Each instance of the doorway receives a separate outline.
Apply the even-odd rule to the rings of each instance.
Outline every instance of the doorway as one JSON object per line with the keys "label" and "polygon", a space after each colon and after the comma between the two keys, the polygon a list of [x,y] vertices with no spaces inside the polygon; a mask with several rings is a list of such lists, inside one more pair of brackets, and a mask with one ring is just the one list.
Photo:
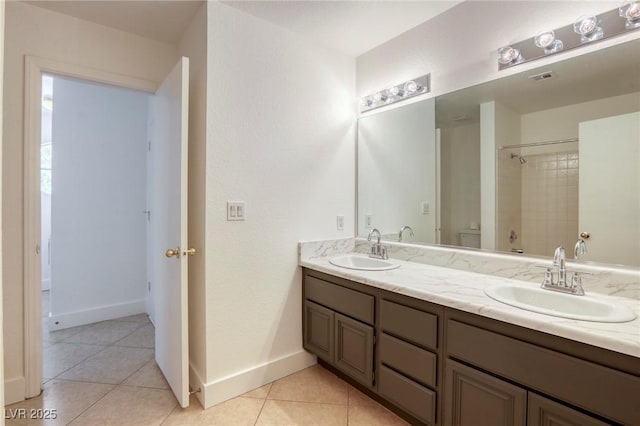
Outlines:
{"label": "doorway", "polygon": [[[138,211],[142,219],[146,217],[151,250],[148,251],[151,261],[144,260],[139,263],[152,265],[149,273],[156,281],[156,286],[147,284],[146,292],[150,287],[157,320],[155,330],[155,358],[182,408],[189,405],[188,374],[187,281],[188,257],[196,252],[187,246],[187,147],[189,58],[182,57],[159,86],[154,82],[42,58],[27,56],[25,60],[25,83],[24,208],[25,213],[24,230],[24,344],[25,398],[40,395],[42,374],[41,267],[41,144],[42,76],[46,74],[56,75],[68,79],[79,79],[94,85],[106,85],[143,92],[152,100],[148,105],[154,119],[141,121],[148,137],[146,146],[150,163],[148,202],[146,194],[140,197],[152,207]],[[97,243],[91,239],[86,247],[75,247],[64,249],[58,254],[76,267],[81,266],[73,255],[95,248]],[[108,183],[102,191],[109,191],[115,187],[126,188],[130,183],[118,181],[117,168],[112,167],[102,171]],[[96,208],[110,208],[99,200],[90,204],[94,209],[87,215],[96,227]],[[55,232],[53,228],[51,255],[54,268],[57,250]],[[56,142],[52,141],[52,171],[56,170]],[[56,179],[52,179],[52,212],[55,211]],[[126,153],[121,152],[116,163],[130,161]],[[81,183],[90,188],[89,193],[99,193],[90,181]],[[83,168],[92,165],[72,160],[74,167]],[[55,288],[56,272],[52,269],[52,281]],[[70,317],[60,317],[69,326]],[[127,264],[115,263],[111,267],[118,268]],[[113,249],[103,256],[114,255]],[[79,231],[71,225],[71,233]],[[110,133],[112,129],[108,128],[102,133]],[[56,297],[52,297],[55,311]],[[77,114],[82,119],[83,110]],[[113,166],[113,161],[105,163]]]}

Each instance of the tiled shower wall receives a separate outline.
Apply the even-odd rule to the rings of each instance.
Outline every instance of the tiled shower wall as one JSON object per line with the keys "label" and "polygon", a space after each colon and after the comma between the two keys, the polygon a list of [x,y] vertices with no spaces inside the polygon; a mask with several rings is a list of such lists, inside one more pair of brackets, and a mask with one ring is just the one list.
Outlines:
{"label": "tiled shower wall", "polygon": [[569,151],[531,155],[523,154],[527,162],[522,166],[521,185],[522,235],[521,244],[526,254],[552,256],[555,246],[562,245],[566,248],[567,258],[573,258],[573,248],[578,238],[578,173],[579,159],[577,150]]}
{"label": "tiled shower wall", "polygon": [[[522,226],[522,214],[521,209],[523,205],[521,199],[524,195],[522,191],[523,164],[522,166],[517,158],[511,158],[511,150],[500,150],[498,156],[497,201],[498,199],[497,213],[498,217],[496,229],[496,247],[498,251],[509,252],[513,249],[523,249]],[[509,238],[512,231],[516,238],[511,242]]]}

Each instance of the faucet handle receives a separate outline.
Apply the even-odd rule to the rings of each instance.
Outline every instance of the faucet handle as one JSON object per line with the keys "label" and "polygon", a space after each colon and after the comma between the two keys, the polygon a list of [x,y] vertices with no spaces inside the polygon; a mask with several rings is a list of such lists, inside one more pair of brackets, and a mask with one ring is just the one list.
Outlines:
{"label": "faucet handle", "polygon": [[585,275],[593,275],[593,273],[587,272],[575,271],[572,276],[571,283],[571,287],[573,291],[573,294],[578,295],[583,295],[585,294],[584,290],[582,286],[582,276]]}

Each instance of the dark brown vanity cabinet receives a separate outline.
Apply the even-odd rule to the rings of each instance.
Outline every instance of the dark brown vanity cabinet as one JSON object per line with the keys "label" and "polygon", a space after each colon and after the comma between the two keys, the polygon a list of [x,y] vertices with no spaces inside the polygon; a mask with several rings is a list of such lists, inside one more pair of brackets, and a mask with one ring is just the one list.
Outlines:
{"label": "dark brown vanity cabinet", "polygon": [[313,271],[304,268],[303,307],[304,347],[337,371],[365,386],[369,394],[391,407],[413,424],[465,426],[535,425],[553,426],[640,425],[640,362],[638,358],[405,296]]}
{"label": "dark brown vanity cabinet", "polygon": [[374,321],[375,299],[374,295],[352,289],[358,285],[317,274],[304,274],[304,297],[303,334],[304,348],[367,387],[372,387],[374,380],[373,366],[374,352]]}
{"label": "dark brown vanity cabinet", "polygon": [[637,358],[571,341],[551,335],[458,311],[447,309],[445,332],[446,371],[444,425],[573,425],[598,425],[613,424],[640,425],[640,365]]}

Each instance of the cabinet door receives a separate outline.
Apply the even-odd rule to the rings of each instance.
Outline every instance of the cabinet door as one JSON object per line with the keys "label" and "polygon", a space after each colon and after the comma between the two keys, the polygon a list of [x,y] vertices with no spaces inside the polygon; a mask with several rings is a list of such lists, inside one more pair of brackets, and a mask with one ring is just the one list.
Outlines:
{"label": "cabinet door", "polygon": [[497,378],[451,360],[447,360],[446,369],[445,424],[459,426],[525,426],[526,402],[526,391]]}
{"label": "cabinet door", "polygon": [[373,383],[373,344],[374,328],[335,312],[335,366],[344,372],[368,387],[371,387]]}
{"label": "cabinet door", "polygon": [[533,393],[529,391],[528,398],[528,426],[603,426],[608,424],[587,415]]}
{"label": "cabinet door", "polygon": [[326,361],[330,363],[334,363],[334,312],[331,310],[307,300],[305,300],[304,309],[304,348]]}

